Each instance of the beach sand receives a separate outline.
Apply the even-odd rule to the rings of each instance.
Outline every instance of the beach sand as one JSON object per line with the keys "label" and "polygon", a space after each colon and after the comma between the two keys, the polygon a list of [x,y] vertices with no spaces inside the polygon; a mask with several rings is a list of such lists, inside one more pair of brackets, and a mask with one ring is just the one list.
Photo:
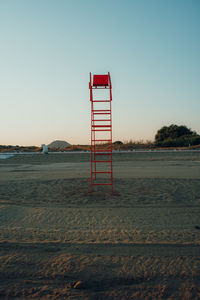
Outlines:
{"label": "beach sand", "polygon": [[146,152],[114,153],[114,193],[112,197],[109,187],[97,187],[94,193],[90,195],[90,153],[63,153],[45,155],[39,154],[20,154],[10,158],[0,160],[0,298],[5,299],[169,299],[200,299],[200,152]]}

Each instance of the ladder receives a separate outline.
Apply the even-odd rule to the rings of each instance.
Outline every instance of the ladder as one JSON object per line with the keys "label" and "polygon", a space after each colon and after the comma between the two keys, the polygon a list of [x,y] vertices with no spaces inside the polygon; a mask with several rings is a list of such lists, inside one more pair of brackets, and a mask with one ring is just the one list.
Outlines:
{"label": "ladder", "polygon": [[[113,195],[113,175],[112,152],[112,108],[111,110],[112,93],[111,78],[109,73],[105,75],[92,75],[90,72],[90,78],[89,87],[90,91],[91,113],[91,193],[94,191],[93,187],[103,185],[111,186],[111,192]],[[102,95],[99,99],[99,92]]]}

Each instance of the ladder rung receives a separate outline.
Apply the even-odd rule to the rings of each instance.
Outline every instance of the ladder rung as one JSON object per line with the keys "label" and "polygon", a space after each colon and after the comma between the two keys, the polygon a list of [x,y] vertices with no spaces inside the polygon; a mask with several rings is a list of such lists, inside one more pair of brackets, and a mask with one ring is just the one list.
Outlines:
{"label": "ladder rung", "polygon": [[92,185],[112,185],[112,183],[93,183],[92,181]]}
{"label": "ladder rung", "polygon": [[[96,150],[91,149],[92,154],[94,152],[97,154],[96,152],[106,152],[104,153],[108,152],[112,152],[112,150],[110,149],[94,149]],[[109,153],[108,153],[109,155],[111,154]]]}
{"label": "ladder rung", "polygon": [[111,153],[94,153],[97,155],[111,155]]}
{"label": "ladder rung", "polygon": [[93,85],[91,86],[94,91],[94,89],[101,90],[110,89],[110,86],[108,85],[103,85],[99,86],[95,85]]}
{"label": "ladder rung", "polygon": [[107,163],[107,162],[111,163],[113,161],[99,161],[95,160],[97,161],[93,160],[92,162],[103,163]]}
{"label": "ladder rung", "polygon": [[92,127],[99,127],[97,128],[103,127],[107,127],[111,128],[111,125],[92,125]]}
{"label": "ladder rung", "polygon": [[[108,148],[102,148],[96,149],[95,147],[95,151],[98,152],[112,152],[112,149]],[[96,145],[96,146],[100,146],[98,145],[100,144]],[[93,151],[93,150],[92,149],[92,151]]]}
{"label": "ladder rung", "polygon": [[[96,151],[94,152],[112,152],[112,149],[104,148],[96,149],[96,146],[95,148],[96,145],[91,149],[92,152]],[[95,150],[93,150],[94,147]]]}
{"label": "ladder rung", "polygon": [[111,119],[96,119],[98,120],[93,120],[94,122],[99,121],[106,121],[104,122],[108,121],[111,121]]}
{"label": "ladder rung", "polygon": [[99,141],[110,141],[111,142],[113,140],[103,139],[97,139],[99,140],[96,139],[91,141],[95,142],[96,140],[96,142]]}
{"label": "ladder rung", "polygon": [[105,109],[107,110],[92,110],[92,112],[103,112],[112,111],[109,109]]}
{"label": "ladder rung", "polygon": [[104,115],[104,114],[107,115],[109,114],[110,116],[111,112],[93,112],[93,114],[96,114],[101,115],[99,114]]}
{"label": "ladder rung", "polygon": [[113,172],[110,171],[92,171],[93,174],[102,174],[109,173],[109,174]]}
{"label": "ladder rung", "polygon": [[103,129],[105,130],[101,129],[103,130],[99,129],[97,130],[93,129],[92,131],[111,131],[111,129]]}
{"label": "ladder rung", "polygon": [[111,102],[111,100],[92,100],[92,102]]}

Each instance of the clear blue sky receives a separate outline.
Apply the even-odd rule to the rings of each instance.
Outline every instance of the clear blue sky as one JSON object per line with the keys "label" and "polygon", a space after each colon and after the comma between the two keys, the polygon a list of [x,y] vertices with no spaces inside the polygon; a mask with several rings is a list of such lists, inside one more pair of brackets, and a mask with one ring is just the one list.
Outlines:
{"label": "clear blue sky", "polygon": [[88,83],[89,79],[89,72],[100,74],[110,72],[113,85],[113,140],[126,140],[153,139],[156,132],[161,126],[174,123],[179,125],[183,124],[200,133],[200,0],[82,0],[0,0],[0,144],[37,145],[50,142],[56,139],[62,139],[75,144],[90,144],[90,109]]}

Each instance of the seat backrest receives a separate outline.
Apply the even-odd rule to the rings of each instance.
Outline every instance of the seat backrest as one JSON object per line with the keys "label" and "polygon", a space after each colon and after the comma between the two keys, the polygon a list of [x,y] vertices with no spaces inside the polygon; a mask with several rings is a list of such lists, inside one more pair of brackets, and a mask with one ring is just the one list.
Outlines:
{"label": "seat backrest", "polygon": [[108,81],[109,83],[108,79],[108,75],[93,75],[93,86],[108,86]]}

